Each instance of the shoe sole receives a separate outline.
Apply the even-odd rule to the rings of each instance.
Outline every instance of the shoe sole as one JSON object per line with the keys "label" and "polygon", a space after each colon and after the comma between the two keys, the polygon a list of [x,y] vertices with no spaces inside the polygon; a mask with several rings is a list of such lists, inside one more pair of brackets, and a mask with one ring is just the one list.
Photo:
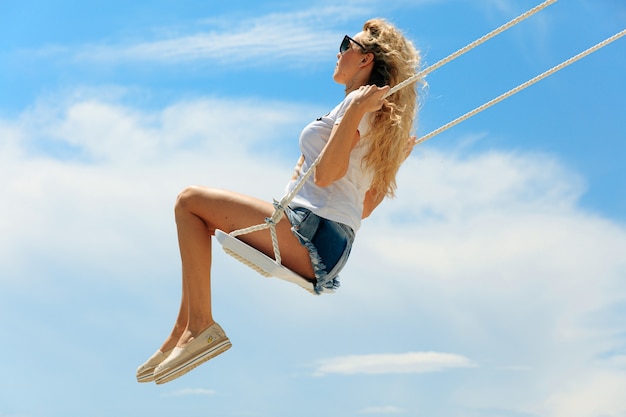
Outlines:
{"label": "shoe sole", "polygon": [[161,356],[159,361],[155,362],[153,358],[156,354],[154,355],[139,368],[146,366],[148,363],[152,362],[153,366],[144,369],[141,373],[137,373],[136,376],[137,382],[141,383],[145,383],[154,381],[154,371],[158,365],[164,361],[171,353],[174,349],[171,349],[165,352],[161,352]]}
{"label": "shoe sole", "polygon": [[154,368],[147,370],[142,374],[137,376],[136,378],[138,383],[145,383],[154,381],[154,373],[153,373],[156,366]]}
{"label": "shoe sole", "polygon": [[226,338],[226,339],[204,351],[200,352],[199,354],[169,370],[161,375],[154,375],[154,380],[156,384],[161,384],[169,382],[185,374],[211,359],[226,351],[232,347],[230,340]]}

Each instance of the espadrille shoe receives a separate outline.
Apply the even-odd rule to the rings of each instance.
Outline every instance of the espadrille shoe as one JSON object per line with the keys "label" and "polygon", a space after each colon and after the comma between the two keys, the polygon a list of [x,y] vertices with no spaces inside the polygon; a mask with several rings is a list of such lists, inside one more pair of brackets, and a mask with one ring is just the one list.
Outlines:
{"label": "espadrille shoe", "polygon": [[138,382],[142,383],[154,381],[154,376],[153,376],[155,368],[166,359],[171,353],[174,349],[171,349],[163,353],[161,350],[156,351],[148,360],[137,369],[136,377]]}
{"label": "espadrille shoe", "polygon": [[154,369],[154,379],[157,384],[162,384],[173,380],[185,374],[201,364],[226,351],[232,346],[230,341],[220,326],[216,322],[214,324],[199,334],[193,341],[183,348],[175,347],[169,356]]}

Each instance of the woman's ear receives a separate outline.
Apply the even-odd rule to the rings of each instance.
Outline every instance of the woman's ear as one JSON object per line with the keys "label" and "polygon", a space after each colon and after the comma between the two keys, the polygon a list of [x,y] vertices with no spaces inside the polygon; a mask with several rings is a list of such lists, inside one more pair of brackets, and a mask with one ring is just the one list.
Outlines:
{"label": "woman's ear", "polygon": [[362,59],[361,58],[360,65],[362,67],[364,67],[368,65],[374,61],[374,54],[372,53],[366,53]]}

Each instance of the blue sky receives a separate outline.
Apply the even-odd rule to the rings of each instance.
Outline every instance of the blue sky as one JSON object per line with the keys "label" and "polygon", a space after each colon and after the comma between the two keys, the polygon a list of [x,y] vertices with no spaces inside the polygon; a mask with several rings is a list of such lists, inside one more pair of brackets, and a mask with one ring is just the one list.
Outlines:
{"label": "blue sky", "polygon": [[[203,184],[231,189],[264,198],[280,197],[299,154],[296,141],[301,127],[341,101],[343,90],[330,79],[342,35],[356,33],[368,17],[383,16],[402,28],[421,51],[428,66],[541,2],[520,0],[270,1],[106,1],[24,1],[0,4],[0,337],[5,342],[1,352],[0,417],[111,416],[291,416],[550,417],[626,417],[626,173],[623,168],[626,140],[623,116],[626,105],[626,42],[624,38],[416,148],[400,172],[398,198],[385,202],[363,225],[337,294],[315,297],[287,283],[261,277],[215,249],[213,282],[214,314],[233,342],[233,349],[175,382],[161,386],[135,383],[134,371],[161,343],[173,324],[179,301],[180,271],[172,209],[177,193],[188,184]],[[626,4],[621,0],[562,0],[428,76],[428,87],[421,90],[418,136],[424,134],[626,28]]]}

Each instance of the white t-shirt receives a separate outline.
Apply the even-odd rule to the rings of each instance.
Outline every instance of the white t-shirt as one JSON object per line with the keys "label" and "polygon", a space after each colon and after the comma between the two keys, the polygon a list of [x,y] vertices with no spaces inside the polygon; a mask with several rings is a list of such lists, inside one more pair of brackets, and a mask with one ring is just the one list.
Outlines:
{"label": "white t-shirt", "polygon": [[[321,217],[344,224],[352,228],[355,232],[360,228],[364,198],[371,185],[373,175],[361,162],[367,151],[367,147],[361,139],[354,148],[350,155],[349,167],[345,176],[326,187],[320,187],[315,184],[312,174],[290,204],[293,207],[304,207]],[[301,133],[299,142],[301,151],[304,156],[304,163],[300,173],[306,173],[310,166],[319,155],[328,141],[334,125],[340,122],[356,92],[352,92],[338,105],[331,112],[307,125]],[[363,117],[358,128],[362,139],[369,130],[368,113]],[[297,179],[287,184],[287,192],[291,191],[295,186]]]}

